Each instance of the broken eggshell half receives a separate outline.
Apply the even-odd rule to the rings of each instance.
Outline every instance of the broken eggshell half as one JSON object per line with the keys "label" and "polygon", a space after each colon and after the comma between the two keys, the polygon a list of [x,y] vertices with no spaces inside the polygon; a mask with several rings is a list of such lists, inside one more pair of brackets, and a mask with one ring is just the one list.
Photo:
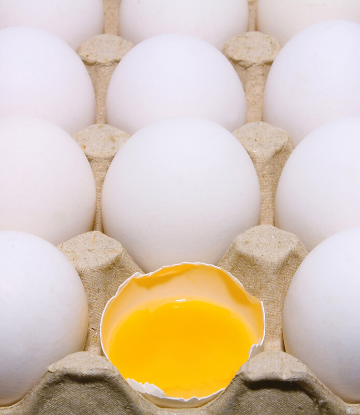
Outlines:
{"label": "broken eggshell half", "polygon": [[[263,344],[265,336],[265,314],[262,302],[249,294],[235,277],[221,268],[211,265],[200,263],[184,263],[170,266],[166,266],[156,271],[146,274],[135,273],[120,286],[115,296],[109,300],[103,312],[100,326],[101,344],[104,355],[108,358],[112,339],[121,318],[132,310],[151,300],[157,300],[177,296],[198,296],[236,312],[244,319],[253,332],[257,341],[251,347],[249,353],[249,359],[255,356],[263,350]],[[179,398],[168,396],[158,387],[147,382],[143,384],[132,379],[127,379],[130,386],[158,406],[175,408],[198,407],[203,405],[213,399],[225,389],[221,389],[211,395],[199,398],[195,396],[189,399]]]}

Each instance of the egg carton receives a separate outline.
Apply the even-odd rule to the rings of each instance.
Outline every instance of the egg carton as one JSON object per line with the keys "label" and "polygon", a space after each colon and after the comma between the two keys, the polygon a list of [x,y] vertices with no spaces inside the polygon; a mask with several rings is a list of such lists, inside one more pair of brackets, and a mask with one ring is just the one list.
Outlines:
{"label": "egg carton", "polygon": [[110,78],[118,63],[134,45],[118,36],[117,18],[120,0],[104,0],[105,33],[85,41],[77,51],[89,71],[95,90],[97,109],[96,124],[75,134],[74,138],[85,152],[94,173],[97,190],[97,207],[94,231],[83,234],[61,244],[59,248],[69,259],[78,271],[88,296],[89,312],[89,329],[84,351],[70,355],[51,365],[30,393],[15,405],[0,408],[0,415],[57,414],[167,415],[264,414],[284,415],[299,414],[360,414],[360,405],[346,403],[329,391],[303,363],[285,352],[282,337],[282,311],[286,293],[292,277],[308,252],[296,235],[274,228],[274,208],[276,189],[283,166],[294,148],[292,141],[285,131],[262,122],[263,94],[267,75],[272,63],[280,49],[280,45],[274,38],[255,31],[256,0],[249,0],[250,20],[248,33],[229,40],[223,51],[236,70],[244,86],[248,107],[248,123],[233,134],[244,145],[254,163],[260,182],[262,201],[259,225],[239,235],[234,241],[218,265],[233,274],[251,294],[264,302],[267,330],[263,352],[244,364],[224,392],[202,407],[190,409],[159,408],[132,389],[118,371],[102,354],[100,342],[100,318],[107,301],[115,294],[119,285],[136,272],[142,272],[118,241],[108,237],[102,233],[101,214],[101,189],[108,168],[117,151],[130,135],[106,124],[105,97]]}

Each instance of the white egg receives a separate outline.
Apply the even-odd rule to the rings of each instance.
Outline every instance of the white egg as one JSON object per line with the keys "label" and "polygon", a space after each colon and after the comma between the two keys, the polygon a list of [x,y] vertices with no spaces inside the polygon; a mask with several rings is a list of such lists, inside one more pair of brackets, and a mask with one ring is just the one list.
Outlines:
{"label": "white egg", "polygon": [[298,32],[311,25],[323,21],[328,20],[339,19],[352,21],[360,23],[360,4],[358,0],[258,0],[257,5],[257,30],[275,37],[283,45]]}
{"label": "white egg", "polygon": [[93,224],[95,212],[96,194],[95,182],[91,168],[84,154],[72,137],[59,127],[44,120],[28,117],[0,118],[0,200],[0,230],[15,230],[31,233],[41,237],[56,245],[84,232],[91,230]]}
{"label": "white egg", "polygon": [[95,95],[89,75],[79,56],[65,42],[53,35],[39,29],[27,27],[11,27],[0,31],[0,117],[18,115],[33,116],[45,119],[58,125],[71,134],[88,126],[95,123]]}
{"label": "white egg", "polygon": [[270,70],[265,89],[264,104],[264,121],[287,131],[296,145],[308,134],[318,127],[337,118],[356,115],[360,115],[360,84],[359,80],[360,62],[360,24],[344,21],[328,21],[319,23],[305,29],[292,38],[283,48],[275,60]]}
{"label": "white egg", "polygon": [[360,291],[360,228],[356,227],[336,234],[321,243],[307,256],[298,269],[291,283],[285,302],[283,316],[283,326],[286,351],[299,359],[309,367],[312,372],[335,394],[347,402],[360,402],[360,360],[359,356],[360,342],[360,321],[359,317],[360,309],[359,295]]}
{"label": "white egg", "polygon": [[109,85],[106,104],[107,117],[108,123],[131,134],[148,124],[169,116],[195,116],[209,119],[232,131],[246,123],[246,101],[243,88],[236,72],[230,63],[221,52],[206,42],[191,36],[174,34],[157,36],[143,41],[128,52],[116,68]]}
{"label": "white egg", "polygon": [[48,366],[69,354],[82,350],[86,338],[88,323],[87,298],[81,281],[75,269],[69,261],[59,250],[49,243],[36,236],[20,232],[0,232],[0,316],[0,331],[1,335],[0,350],[0,406],[11,405],[26,395],[46,371]]}
{"label": "white egg", "polygon": [[169,33],[180,33],[194,36],[203,39],[219,49],[223,48],[224,44],[234,36],[242,34],[248,30],[248,0],[182,0],[178,1],[158,0],[142,0],[138,1],[128,0],[122,0],[120,5],[119,20],[119,32],[120,36],[136,44],[152,36]]}
{"label": "white egg", "polygon": [[60,38],[70,45],[75,50],[79,47],[81,43],[90,38],[103,32],[104,21],[103,0],[5,0],[0,0],[0,30],[12,26],[29,26],[38,28],[47,31]]}
{"label": "white egg", "polygon": [[136,133],[124,144],[115,157],[109,169],[104,183],[102,201],[103,222],[105,233],[119,241],[143,270],[149,272],[166,265],[182,262],[201,262],[214,264],[219,261],[236,236],[247,229],[258,224],[260,208],[260,192],[257,174],[249,156],[243,147],[232,134],[222,127],[210,121],[193,117],[175,117],[162,120],[146,127]]}
{"label": "white egg", "polygon": [[276,216],[276,226],[297,235],[309,251],[323,240],[335,233],[345,229],[360,225],[360,117],[347,117],[327,124],[317,129],[306,137],[296,148],[290,156],[284,168],[280,178],[277,191],[275,208]]}

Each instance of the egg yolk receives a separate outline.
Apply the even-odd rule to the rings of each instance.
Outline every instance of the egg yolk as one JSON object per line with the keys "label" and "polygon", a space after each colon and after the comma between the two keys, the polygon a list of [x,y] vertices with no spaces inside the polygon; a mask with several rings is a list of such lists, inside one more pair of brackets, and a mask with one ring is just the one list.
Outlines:
{"label": "egg yolk", "polygon": [[223,307],[202,299],[190,298],[151,300],[125,316],[114,331],[109,350],[109,359],[119,370],[124,377],[143,383],[152,383],[161,389],[169,396],[188,399],[194,396],[204,397],[226,387],[244,362],[248,360],[250,347],[257,342],[254,333],[241,315]]}

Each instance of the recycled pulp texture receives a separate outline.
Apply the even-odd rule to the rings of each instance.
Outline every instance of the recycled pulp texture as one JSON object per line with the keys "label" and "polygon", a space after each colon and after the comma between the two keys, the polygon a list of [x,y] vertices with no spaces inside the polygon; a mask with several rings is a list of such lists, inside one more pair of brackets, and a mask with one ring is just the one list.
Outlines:
{"label": "recycled pulp texture", "polygon": [[87,68],[95,90],[96,108],[96,123],[106,123],[106,115],[105,108],[106,94],[111,77],[118,63],[133,46],[133,44],[117,36],[109,34],[102,34],[89,39],[82,44],[77,51]]}
{"label": "recycled pulp texture", "polygon": [[94,229],[95,230],[102,232],[101,205],[101,195],[103,183],[108,169],[117,152],[124,143],[130,136],[129,134],[109,125],[103,124],[96,124],[74,134],[73,137],[83,150],[91,166],[95,178],[96,190],[96,209]]}
{"label": "recycled pulp texture", "polygon": [[243,84],[248,108],[247,117],[247,122],[260,121],[262,120],[263,97],[266,81],[271,65],[281,48],[279,42],[271,36],[263,34],[259,32],[249,32],[244,35],[235,37],[225,44],[223,54],[227,57],[234,67]]}
{"label": "recycled pulp texture", "polygon": [[[62,244],[60,248],[74,264],[84,284],[89,300],[90,322],[85,352],[75,353],[52,365],[30,393],[23,400],[12,406],[0,408],[0,415],[62,415],[66,414],[163,415],[185,414],[192,415],[257,415],[289,415],[296,414],[319,415],[360,414],[360,405],[347,404],[330,392],[301,362],[284,352],[281,331],[281,312],[288,285],[297,268],[306,255],[306,250],[296,236],[273,227],[274,213],[273,204],[278,181],[282,168],[293,148],[291,140],[285,132],[262,122],[261,103],[267,70],[276,54],[276,40],[254,31],[232,39],[227,47],[234,54],[229,56],[245,84],[249,113],[257,115],[253,122],[236,131],[235,135],[246,148],[255,165],[260,181],[262,196],[261,224],[238,236],[219,264],[240,280],[248,291],[264,302],[267,322],[266,350],[245,364],[225,391],[213,401],[198,409],[176,410],[157,407],[133,390],[109,361],[100,355],[99,322],[105,303],[115,292],[119,284],[139,269],[118,242],[98,232],[90,232],[76,237]],[[119,0],[104,0],[106,35],[100,35],[87,41],[80,47],[79,52],[90,73],[97,95],[98,115],[97,122],[105,122],[105,113],[101,114],[110,76],[117,63],[130,47],[130,43],[116,36]],[[103,178],[116,150],[129,135],[112,127],[100,124],[81,131],[73,136],[85,151],[96,178],[98,197],[101,191]],[[249,0],[250,18],[250,30],[255,30],[256,0]],[[248,72],[256,69],[260,76],[246,86]],[[100,229],[101,213],[98,209],[96,229]],[[275,44],[275,53],[270,52]]]}

